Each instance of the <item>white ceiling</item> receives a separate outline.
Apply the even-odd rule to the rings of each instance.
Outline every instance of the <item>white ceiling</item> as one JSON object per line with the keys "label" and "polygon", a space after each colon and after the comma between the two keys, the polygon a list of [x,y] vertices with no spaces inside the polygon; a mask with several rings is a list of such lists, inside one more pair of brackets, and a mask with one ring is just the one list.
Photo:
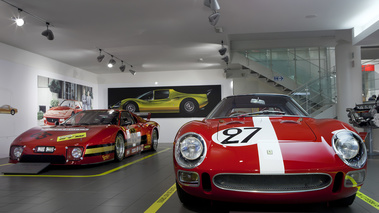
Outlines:
{"label": "white ceiling", "polygon": [[223,29],[223,33],[216,33],[215,28],[208,23],[208,17],[212,12],[210,8],[203,5],[203,0],[35,0],[4,0],[31,14],[52,23],[51,29],[56,37],[51,42],[40,34],[47,28],[43,22],[23,12],[19,14],[24,17],[26,24],[20,28],[12,22],[11,17],[19,15],[17,9],[0,0],[0,42],[51,58],[73,66],[99,74],[104,73],[119,73],[120,60],[113,69],[106,68],[106,63],[111,57],[107,55],[102,63],[98,63],[96,58],[99,54],[98,47],[131,65],[137,72],[160,71],[221,69],[226,67],[218,52],[221,46],[221,39],[227,44],[232,40],[251,39],[256,35],[260,35],[266,38],[279,38],[284,32],[288,39],[311,35],[322,36],[328,36],[336,30],[359,29],[368,24],[373,33],[366,29],[366,35],[358,40],[357,44],[375,46],[379,46],[379,36],[375,36],[375,24],[379,17],[377,11],[379,0],[223,0],[219,0],[221,18],[216,26]]}

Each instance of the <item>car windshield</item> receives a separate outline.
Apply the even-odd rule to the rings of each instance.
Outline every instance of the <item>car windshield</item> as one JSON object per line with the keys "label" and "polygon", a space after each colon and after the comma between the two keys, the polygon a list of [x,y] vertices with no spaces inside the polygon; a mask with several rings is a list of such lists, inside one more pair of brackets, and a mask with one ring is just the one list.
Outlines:
{"label": "car windshield", "polygon": [[207,117],[207,119],[234,117],[263,116],[281,116],[285,115],[296,116],[309,116],[293,99],[289,97],[284,95],[262,94],[255,94],[253,95],[246,95],[234,96],[228,97],[222,100],[212,111]]}
{"label": "car windshield", "polygon": [[147,92],[137,97],[137,99],[148,100],[152,100],[153,98],[153,91],[148,91],[150,92]]}
{"label": "car windshield", "polygon": [[106,125],[110,124],[117,125],[118,123],[119,112],[114,110],[89,110],[85,111],[82,111],[76,114],[65,121],[62,125],[68,125],[72,126],[77,125]]}

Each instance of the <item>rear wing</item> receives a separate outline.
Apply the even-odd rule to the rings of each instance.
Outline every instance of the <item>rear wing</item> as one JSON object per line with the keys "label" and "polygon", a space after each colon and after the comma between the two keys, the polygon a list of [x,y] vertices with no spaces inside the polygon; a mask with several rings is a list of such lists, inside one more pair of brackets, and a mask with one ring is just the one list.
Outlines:
{"label": "rear wing", "polygon": [[145,120],[150,121],[151,117],[151,113],[149,112],[141,112],[143,113],[139,112],[138,113],[134,113],[137,115],[141,117],[147,119]]}

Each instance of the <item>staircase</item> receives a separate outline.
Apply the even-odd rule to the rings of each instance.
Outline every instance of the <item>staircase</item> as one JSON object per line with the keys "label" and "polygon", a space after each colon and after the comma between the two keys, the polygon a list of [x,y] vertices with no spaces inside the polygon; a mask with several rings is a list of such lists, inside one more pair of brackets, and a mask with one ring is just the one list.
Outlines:
{"label": "staircase", "polygon": [[233,52],[231,62],[240,66],[236,69],[226,69],[226,77],[231,78],[252,76],[262,80],[275,87],[280,88],[283,93],[287,93],[295,99],[311,116],[315,116],[334,106],[336,102],[335,69],[325,69],[322,67],[333,67],[334,61],[332,61],[334,54],[334,48],[332,53],[327,52],[331,50],[327,48],[304,48],[299,51],[295,49],[279,49],[253,50],[242,52]]}

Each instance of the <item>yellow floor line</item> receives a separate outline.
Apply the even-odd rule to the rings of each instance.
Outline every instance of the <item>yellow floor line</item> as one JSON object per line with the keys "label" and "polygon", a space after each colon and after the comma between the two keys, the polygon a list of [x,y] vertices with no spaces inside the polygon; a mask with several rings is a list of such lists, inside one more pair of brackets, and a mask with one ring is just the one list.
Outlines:
{"label": "yellow floor line", "polygon": [[160,198],[147,209],[144,213],[153,213],[157,212],[166,201],[175,193],[176,189],[176,184],[175,184],[169,188]]}
{"label": "yellow floor line", "polygon": [[131,162],[115,168],[99,174],[89,175],[4,175],[6,174],[0,175],[1,176],[7,176],[28,177],[63,177],[80,178],[95,177],[104,176],[119,170],[131,165],[137,163],[146,159],[154,156],[163,152],[165,152],[171,149],[172,148],[166,148],[166,149],[144,157]]}
{"label": "yellow floor line", "polygon": [[364,201],[378,210],[379,210],[379,202],[378,202],[362,193],[359,190],[356,195],[356,196]]}
{"label": "yellow floor line", "polygon": [[1,164],[0,166],[2,166],[13,165],[11,163],[7,163],[5,164]]}

